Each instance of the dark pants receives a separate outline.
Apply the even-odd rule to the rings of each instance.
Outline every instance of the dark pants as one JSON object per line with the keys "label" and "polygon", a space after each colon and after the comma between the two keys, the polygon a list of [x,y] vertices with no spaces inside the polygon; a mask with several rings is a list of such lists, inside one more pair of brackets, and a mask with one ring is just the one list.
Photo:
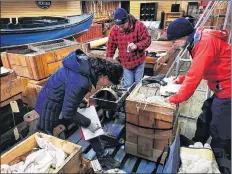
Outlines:
{"label": "dark pants", "polygon": [[100,137],[97,137],[89,140],[90,144],[95,152],[96,152],[96,156],[98,157],[104,154],[104,150],[105,150],[104,146],[101,142]]}
{"label": "dark pants", "polygon": [[221,98],[214,97],[214,99],[211,107],[212,113],[212,120],[210,126],[210,134],[212,137],[212,139],[211,144],[212,148],[221,148],[225,150],[226,154],[231,155],[231,98],[223,99],[219,99]]}
{"label": "dark pants", "polygon": [[230,159],[231,149],[231,100],[230,98],[226,99],[220,99],[216,97],[211,97],[205,101],[202,108],[202,112],[197,121],[197,129],[193,141],[197,142],[198,141],[205,143],[208,139],[210,135],[212,137],[211,146],[213,148],[223,148],[227,155],[228,154]]}

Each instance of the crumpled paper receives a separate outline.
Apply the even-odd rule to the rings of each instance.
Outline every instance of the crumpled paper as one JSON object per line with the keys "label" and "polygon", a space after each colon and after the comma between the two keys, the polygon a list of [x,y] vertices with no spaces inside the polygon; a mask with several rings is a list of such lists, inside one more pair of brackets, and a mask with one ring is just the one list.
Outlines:
{"label": "crumpled paper", "polygon": [[200,142],[196,142],[195,144],[190,146],[189,148],[187,147],[181,147],[180,154],[181,162],[182,164],[180,168],[178,173],[220,173],[218,166],[213,153],[209,144],[205,144],[204,147]]}
{"label": "crumpled paper", "polygon": [[1,165],[1,173],[47,173],[50,169],[51,167],[56,168],[60,167],[65,160],[66,156],[66,155],[63,150],[60,149],[47,140],[44,139],[37,136],[35,137],[38,145],[41,149],[38,150],[34,152],[27,156],[24,162],[23,161],[16,164],[10,166],[5,164]]}

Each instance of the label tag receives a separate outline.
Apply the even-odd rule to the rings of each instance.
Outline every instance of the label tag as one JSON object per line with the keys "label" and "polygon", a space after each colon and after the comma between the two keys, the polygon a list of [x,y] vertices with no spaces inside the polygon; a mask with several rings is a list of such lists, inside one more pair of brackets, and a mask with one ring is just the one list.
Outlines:
{"label": "label tag", "polygon": [[20,136],[19,137],[19,132],[16,126],[13,131],[14,131],[15,140],[18,140]]}
{"label": "label tag", "polygon": [[102,168],[98,160],[96,159],[97,160],[92,160],[91,163],[92,169],[93,167],[94,172],[101,172],[102,170]]}
{"label": "label tag", "polygon": [[20,112],[19,109],[18,105],[16,101],[10,101],[10,105],[12,110],[12,112],[16,113]]}

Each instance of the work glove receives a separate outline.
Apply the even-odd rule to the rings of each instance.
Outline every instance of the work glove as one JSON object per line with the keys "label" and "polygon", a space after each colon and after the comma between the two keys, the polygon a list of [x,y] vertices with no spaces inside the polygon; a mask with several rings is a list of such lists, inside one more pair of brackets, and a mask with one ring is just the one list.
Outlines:
{"label": "work glove", "polygon": [[175,84],[182,84],[185,79],[185,76],[184,75],[180,75],[172,82]]}
{"label": "work glove", "polygon": [[90,106],[89,103],[89,101],[85,98],[84,97],[79,106],[80,109],[87,108]]}
{"label": "work glove", "polygon": [[86,128],[88,129],[92,132],[94,133],[95,132],[102,127],[98,124],[91,122],[89,126]]}

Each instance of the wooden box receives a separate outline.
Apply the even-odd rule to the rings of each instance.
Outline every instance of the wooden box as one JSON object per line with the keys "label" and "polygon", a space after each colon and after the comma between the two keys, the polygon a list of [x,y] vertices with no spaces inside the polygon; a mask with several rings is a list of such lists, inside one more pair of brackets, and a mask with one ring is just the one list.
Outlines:
{"label": "wooden box", "polygon": [[[139,93],[140,90],[145,91],[151,89],[148,87],[144,87],[140,84],[131,93],[126,100],[126,152],[136,156],[138,156],[149,160],[156,161],[160,155],[164,147],[168,146],[172,141],[175,134],[176,125],[177,121],[177,106],[169,104],[167,105],[161,105],[157,103],[147,102],[143,100],[137,100],[136,97]],[[154,96],[150,92],[147,96]]]}
{"label": "wooden box", "polygon": [[0,85],[1,91],[0,102],[1,107],[5,106],[5,105],[9,104],[10,100],[14,100],[16,96],[17,99],[21,98],[19,96],[23,91],[23,85],[21,79],[22,78],[17,78],[17,77],[14,71],[12,70],[9,71],[11,72],[7,75],[0,78]]}
{"label": "wooden box", "polygon": [[155,58],[147,56],[146,59],[145,68],[152,69],[153,71],[153,75],[164,74],[166,74],[174,61],[177,53],[178,53],[178,46],[172,44],[174,43],[167,41],[152,41],[151,45],[147,49],[148,52],[165,53],[166,51],[166,55],[160,56],[159,58]]}
{"label": "wooden box", "polygon": [[45,78],[49,76],[59,68],[62,64],[62,62],[63,58],[71,52],[79,48],[81,48],[81,45],[76,42],[69,41],[64,40],[60,40],[56,41],[52,41],[47,43],[33,44],[21,49],[14,49],[9,50],[6,52],[1,53],[1,57],[4,68],[13,69],[16,73],[19,76],[28,78],[32,80],[40,80]]}
{"label": "wooden box", "polygon": [[1,164],[9,164],[14,161],[16,161],[20,159],[27,154],[34,148],[38,147],[35,138],[35,136],[39,136],[49,141],[55,145],[57,147],[62,149],[68,156],[60,167],[52,172],[53,173],[79,173],[80,171],[81,160],[82,160],[81,146],[72,143],[64,140],[59,139],[55,137],[40,133],[37,132],[29,137],[25,140],[10,150],[5,153],[1,156]]}
{"label": "wooden box", "polygon": [[30,80],[26,78],[22,78],[22,79],[24,86],[25,89],[23,93],[22,94],[22,99],[24,103],[25,103],[29,106],[34,108],[36,101],[40,91],[45,83],[47,82],[48,78],[38,81],[32,80]]}

